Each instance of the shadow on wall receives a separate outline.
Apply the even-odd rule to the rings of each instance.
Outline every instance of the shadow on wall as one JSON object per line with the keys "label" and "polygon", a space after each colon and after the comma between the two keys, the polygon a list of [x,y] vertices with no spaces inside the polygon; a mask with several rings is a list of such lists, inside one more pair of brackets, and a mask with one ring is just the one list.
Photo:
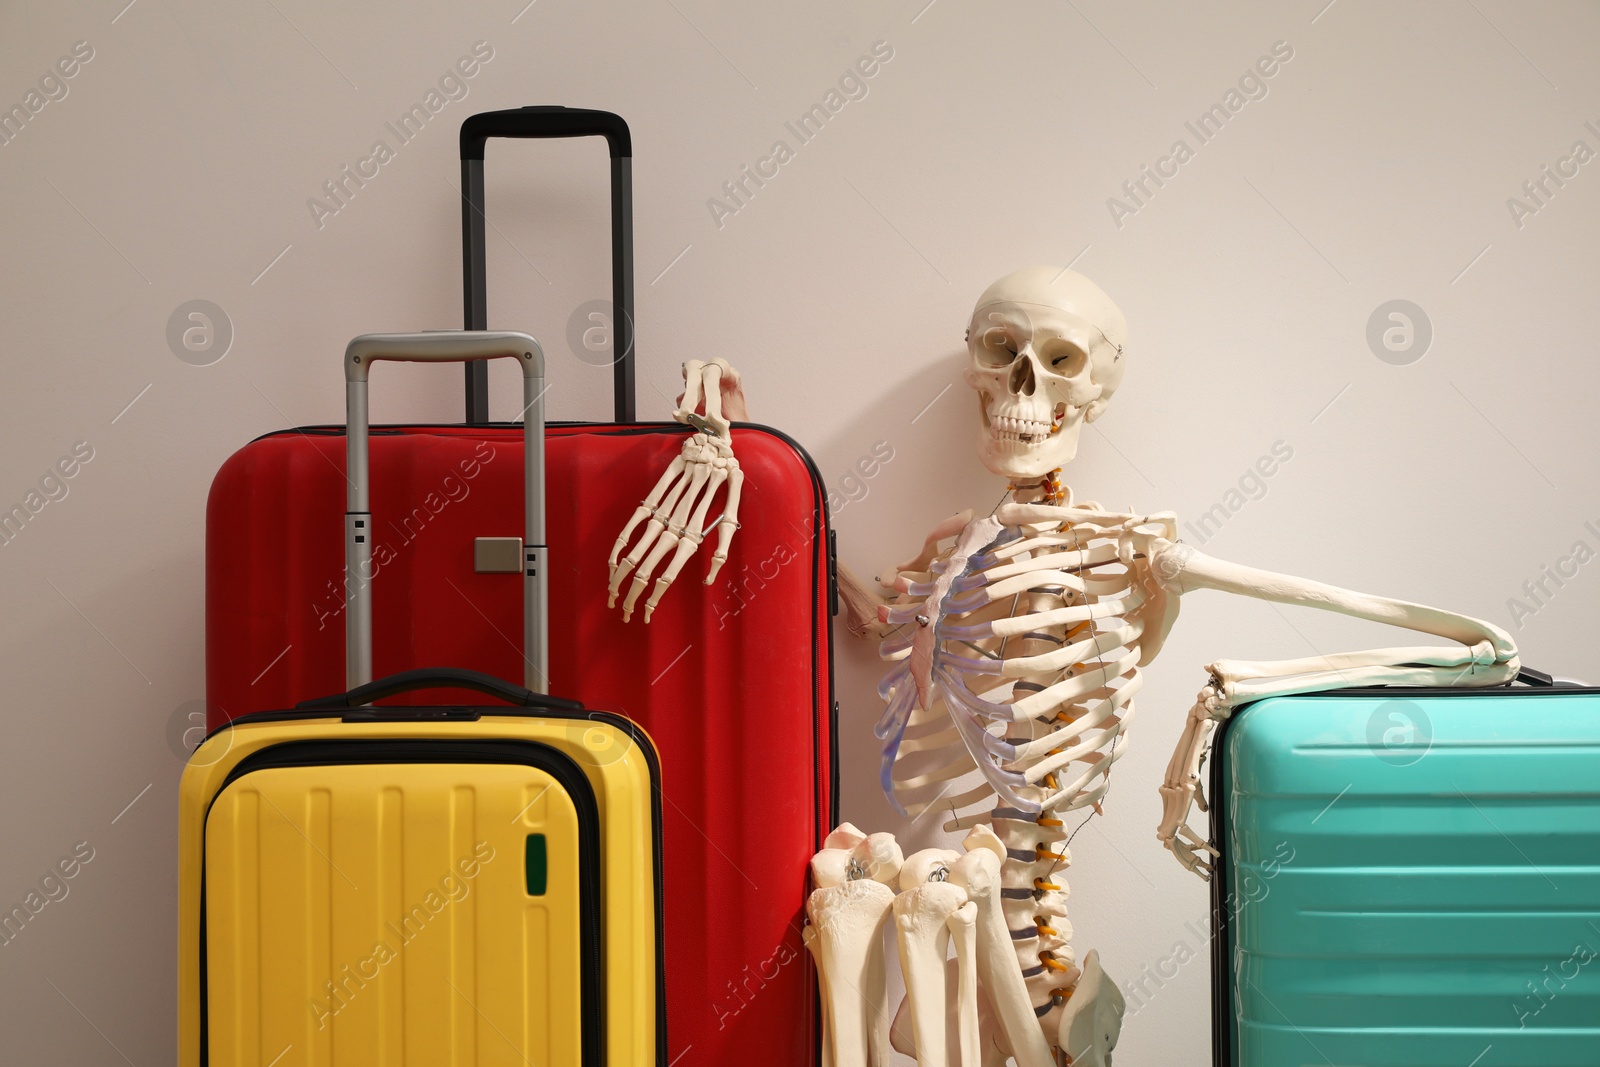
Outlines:
{"label": "shadow on wall", "polygon": [[[813,453],[831,497],[844,503],[832,510],[840,561],[866,583],[917,553],[932,526],[966,507],[982,512],[998,501],[1002,488],[976,456],[976,402],[961,377],[969,359],[965,348],[950,348],[898,380],[884,382],[856,408],[856,417],[826,445]],[[840,819],[894,832],[908,851],[945,842],[935,818],[911,826],[890,808],[879,787],[879,744],[871,731],[883,708],[875,689],[884,670],[875,639],[858,639],[837,619],[834,631],[840,748]]]}
{"label": "shadow on wall", "polygon": [[[775,427],[796,436],[812,453],[829,493],[833,521],[840,534],[841,556],[866,577],[873,567],[887,566],[919,551],[925,531],[948,515],[998,494],[993,478],[976,460],[976,410],[972,394],[961,378],[968,359],[965,349],[945,352],[898,381],[886,383],[858,409],[857,417],[830,442],[814,450],[804,439],[804,427]],[[862,507],[870,498],[879,502],[870,507]]]}

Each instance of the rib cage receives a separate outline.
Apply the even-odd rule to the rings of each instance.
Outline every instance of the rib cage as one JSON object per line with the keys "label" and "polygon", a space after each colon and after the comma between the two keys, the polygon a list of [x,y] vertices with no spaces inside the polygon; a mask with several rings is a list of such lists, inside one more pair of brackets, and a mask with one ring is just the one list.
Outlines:
{"label": "rib cage", "polygon": [[[989,822],[1008,850],[1002,869],[1005,913],[1032,1003],[1049,1036],[1054,1034],[1053,1015],[1078,976],[1069,942],[1064,871],[1070,863],[1063,815],[1098,803],[1108,790],[1110,769],[1127,749],[1123,739],[1142,678],[1138,669],[1147,581],[1133,550],[1127,516],[1104,514],[1090,504],[1071,522],[1005,526],[993,518],[972,523],[920,573],[901,573],[887,621],[905,625],[884,641],[879,653],[893,664],[879,687],[887,706],[876,731],[883,744],[881,783],[893,806],[912,817],[935,807],[950,809],[947,832]],[[994,796],[995,807],[961,815]],[[977,770],[978,782],[955,792]]]}
{"label": "rib cage", "polygon": [[[1064,871],[1073,830],[1062,816],[1104,798],[1112,766],[1124,753],[1142,666],[1159,653],[1186,589],[1207,588],[1319,608],[1446,638],[1464,647],[1406,646],[1282,661],[1216,661],[1190,717],[1163,784],[1162,841],[1192,870],[1207,872],[1205,840],[1185,825],[1210,724],[1247,699],[1364,684],[1494,685],[1515,676],[1519,665],[1512,637],[1488,623],[1450,612],[1214,560],[1179,543],[1173,514],[1121,514],[1065,503],[1048,478],[1024,500],[1014,499],[975,523],[967,512],[936,527],[916,560],[902,566],[893,585],[901,594],[879,617],[899,627],[880,647],[891,666],[879,689],[887,704],[876,731],[883,744],[881,783],[895,808],[910,817],[948,806],[947,832],[988,824],[995,834],[968,835],[968,859],[985,847],[1000,845],[1000,907],[1029,997],[1049,1045],[1064,1041],[1065,1001],[1074,1027],[1107,1006],[1105,977],[1089,957],[1088,997],[1069,946]],[[1012,1039],[1033,1037],[1013,1014],[1005,1026]],[[1020,1007],[1013,973],[1003,1003],[1010,1012]],[[991,909],[987,928],[990,946],[1000,934]],[[993,798],[992,809],[960,813]]]}

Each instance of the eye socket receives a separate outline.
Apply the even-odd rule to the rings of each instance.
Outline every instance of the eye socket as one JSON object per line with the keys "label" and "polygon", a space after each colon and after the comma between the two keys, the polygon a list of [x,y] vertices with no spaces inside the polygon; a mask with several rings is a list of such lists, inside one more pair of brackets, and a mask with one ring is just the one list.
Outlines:
{"label": "eye socket", "polygon": [[1068,377],[1075,377],[1082,373],[1089,363],[1089,356],[1084,350],[1069,342],[1062,341],[1047,347],[1042,356],[1043,361],[1057,374]]}
{"label": "eye socket", "polygon": [[976,347],[977,358],[987,366],[998,367],[1009,365],[1016,357],[1019,346],[1013,337],[1002,327],[991,327],[983,331]]}

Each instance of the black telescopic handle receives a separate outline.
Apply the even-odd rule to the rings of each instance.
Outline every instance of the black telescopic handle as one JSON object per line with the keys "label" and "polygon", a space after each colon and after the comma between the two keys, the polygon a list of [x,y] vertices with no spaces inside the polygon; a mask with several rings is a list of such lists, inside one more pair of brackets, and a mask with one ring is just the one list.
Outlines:
{"label": "black telescopic handle", "polygon": [[631,136],[625,120],[611,112],[553,105],[527,107],[475,114],[463,121],[460,138],[462,159],[483,159],[486,140],[493,138],[562,138],[592,136],[605,136],[612,158],[632,157]]}
{"label": "black telescopic handle", "polygon": [[583,705],[575,701],[549,696],[480,672],[457,668],[421,668],[398,673],[364,684],[346,692],[304,701],[295,706],[300,710],[326,710],[356,708],[384,698],[418,690],[444,688],[466,688],[495,697],[513,705],[571,712],[583,710]]}
{"label": "black telescopic handle", "polygon": [[[470,115],[463,123],[460,134],[462,186],[465,329],[487,330],[486,237],[483,167],[485,143],[491,138],[560,138],[598,136],[605,137],[610,152],[612,269],[614,417],[617,422],[635,421],[633,237],[631,183],[632,139],[626,122],[618,115],[604,111],[556,106],[532,106]],[[487,367],[480,361],[465,364],[467,424],[480,424],[488,422]]]}

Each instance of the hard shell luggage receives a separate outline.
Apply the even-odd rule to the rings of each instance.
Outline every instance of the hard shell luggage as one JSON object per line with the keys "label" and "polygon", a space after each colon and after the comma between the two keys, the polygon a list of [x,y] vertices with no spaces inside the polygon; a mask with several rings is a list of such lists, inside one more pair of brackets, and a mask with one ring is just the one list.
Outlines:
{"label": "hard shell luggage", "polygon": [[[816,1062],[815,977],[800,939],[807,862],[836,822],[831,644],[833,585],[824,488],[806,452],[782,434],[756,425],[736,425],[733,444],[746,477],[738,533],[716,585],[701,585],[706,548],[686,568],[646,626],[606,607],[607,555],[619,531],[691,431],[676,423],[631,423],[633,359],[627,127],[613,115],[564,109],[523,109],[472,117],[462,129],[468,327],[484,327],[484,138],[603,134],[611,148],[617,335],[618,422],[550,425],[545,436],[547,485],[551,673],[549,690],[628,717],[654,737],[665,773],[666,956],[673,1057],[692,1045],[695,1063],[715,1067],[744,1063],[753,1048],[778,1067],[808,1067]],[[249,444],[223,464],[212,486],[207,519],[207,688],[212,725],[340,688],[344,673],[344,576],[337,532],[345,502],[343,427],[323,426],[281,431]],[[522,460],[516,425],[378,426],[372,432],[374,671],[383,676],[419,663],[445,663],[512,680],[523,676],[515,536],[520,531]],[[480,538],[512,539],[509,572],[493,556],[507,541],[483,545],[491,558],[479,561]]]}
{"label": "hard shell luggage", "polygon": [[[1213,885],[1213,1062],[1228,1067],[1299,1065],[1576,1067],[1600,1062],[1600,690],[1560,685],[1525,670],[1526,685],[1473,689],[1370,689],[1265,699],[1236,711],[1216,742],[1210,782],[1214,846],[1222,851]],[[1135,997],[1153,996],[1135,980]]]}
{"label": "hard shell luggage", "polygon": [[[631,721],[533,691],[546,670],[542,545],[542,355],[526,334],[456,333],[358,337],[346,355],[350,414],[346,558],[353,573],[370,557],[372,516],[367,506],[366,368],[386,359],[441,361],[507,354],[524,363],[526,409],[524,632],[528,688],[460,669],[419,669],[370,681],[371,597],[358,583],[348,613],[348,692],[304,702],[295,710],[246,715],[214,731],[190,759],[180,789],[180,1063],[184,1067],[280,1064],[521,1064],[644,1067],[665,1064],[665,1008],[660,977],[659,768],[649,737]],[[436,707],[366,705],[392,696],[441,687],[475,690],[507,704]]]}

